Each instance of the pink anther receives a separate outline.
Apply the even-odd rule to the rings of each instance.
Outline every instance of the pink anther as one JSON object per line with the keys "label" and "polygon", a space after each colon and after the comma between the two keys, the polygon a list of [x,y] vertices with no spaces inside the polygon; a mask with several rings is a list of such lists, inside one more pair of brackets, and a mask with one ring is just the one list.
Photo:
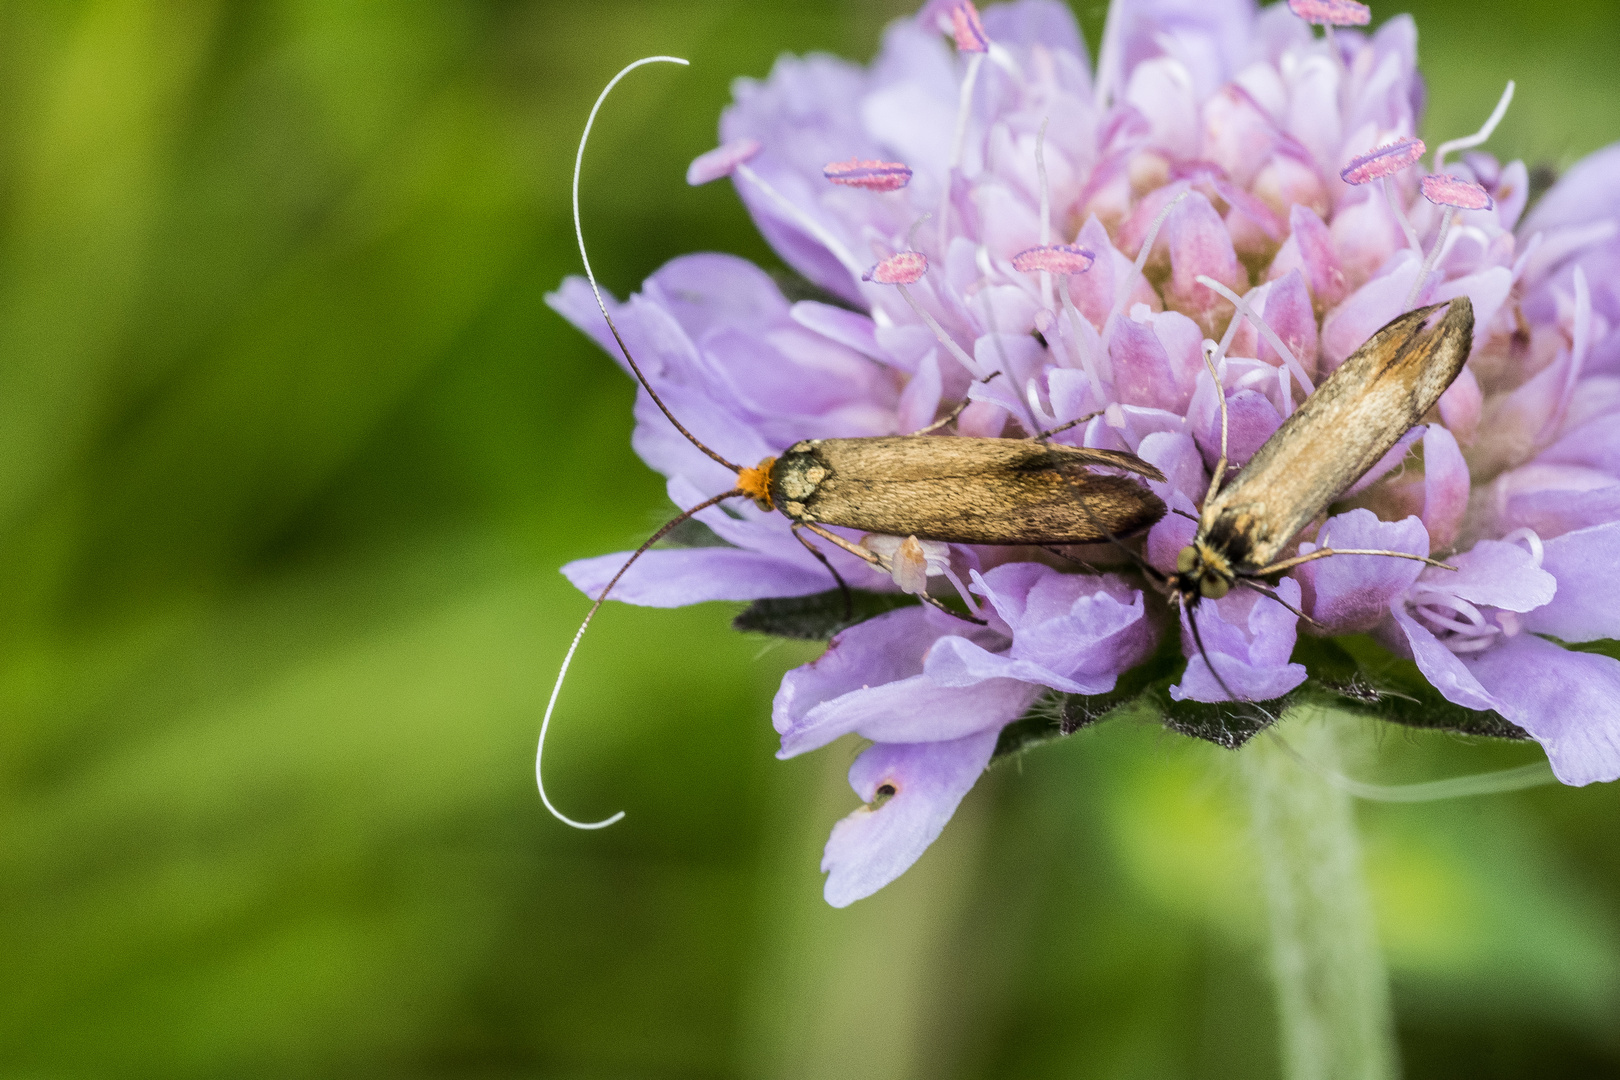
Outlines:
{"label": "pink anther", "polygon": [[911,168],[901,163],[856,159],[831,163],[824,167],[823,173],[828,180],[836,184],[884,192],[897,190],[908,185],[914,173]]}
{"label": "pink anther", "polygon": [[1083,247],[1072,245],[1042,245],[1021,251],[1012,257],[1013,267],[1020,272],[1047,272],[1061,276],[1086,273],[1095,261],[1095,253]]}
{"label": "pink anther", "polygon": [[872,281],[880,284],[901,285],[911,284],[922,278],[928,269],[928,261],[924,253],[913,251],[905,251],[892,256],[880,262],[863,276],[863,280]]}
{"label": "pink anther", "polygon": [[1341,173],[1341,178],[1349,184],[1360,185],[1394,174],[1417,162],[1426,152],[1426,146],[1420,138],[1408,137],[1379,147],[1353,159]]}
{"label": "pink anther", "polygon": [[962,52],[985,53],[989,52],[989,41],[975,6],[970,0],[964,0],[951,9],[950,14],[954,38],[958,50]]}
{"label": "pink anther", "polygon": [[1488,192],[1479,185],[1457,176],[1432,174],[1424,177],[1421,182],[1421,189],[1424,196],[1434,204],[1466,210],[1477,210],[1490,209],[1494,204]]}
{"label": "pink anther", "polygon": [[1368,6],[1355,0],[1288,0],[1288,7],[1295,15],[1310,23],[1321,25],[1346,26],[1363,26],[1370,22],[1371,12]]}
{"label": "pink anther", "polygon": [[761,144],[753,138],[739,138],[731,141],[694,159],[688,169],[686,178],[689,185],[699,186],[732,174],[738,166],[744,164],[760,152]]}

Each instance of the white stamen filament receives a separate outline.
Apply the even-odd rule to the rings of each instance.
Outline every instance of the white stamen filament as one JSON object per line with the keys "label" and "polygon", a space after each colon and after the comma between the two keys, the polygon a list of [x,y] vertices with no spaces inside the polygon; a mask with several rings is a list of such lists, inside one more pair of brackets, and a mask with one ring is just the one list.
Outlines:
{"label": "white stamen filament", "polygon": [[825,247],[858,282],[868,268],[855,260],[847,247],[824,227],[757,173],[745,163],[735,167],[735,174],[749,182],[787,214],[793,222]]}
{"label": "white stamen filament", "polygon": [[914,221],[908,229],[906,236],[906,250],[915,250],[915,237],[918,230],[935,215],[930,212],[925,212]]}
{"label": "white stamen filament", "polygon": [[1442,588],[1419,584],[1410,593],[1413,613],[1435,630],[1442,644],[1453,653],[1462,654],[1480,652],[1492,647],[1496,639],[1512,632],[1491,620],[1475,605]]}
{"label": "white stamen filament", "polygon": [[896,286],[904,300],[925,323],[940,342],[975,378],[981,378],[984,373],[976,360],[951,338],[935,318],[922,308],[906,286],[902,284]]}
{"label": "white stamen filament", "polygon": [[1090,381],[1096,401],[1106,402],[1107,398],[1096,357],[1092,355],[1081,332],[1079,324],[1084,318],[1072,301],[1066,275],[1059,279],[1059,292],[1064,312],[1071,321],[1071,335],[1074,340],[1074,346],[1082,368]]}
{"label": "white stamen filament", "polygon": [[1341,108],[1351,90],[1347,67],[1343,53],[1337,41],[1334,24],[1325,22],[1322,26],[1323,32],[1323,40],[1338,76],[1336,99]]}
{"label": "white stamen filament", "polygon": [[975,265],[981,274],[981,279],[970,287],[976,290],[986,289],[992,285],[992,279],[998,276],[987,246],[981,243],[975,250]]}
{"label": "white stamen filament", "polygon": [[950,213],[950,204],[954,175],[960,166],[965,144],[968,124],[971,112],[972,95],[985,54],[975,52],[969,56],[966,72],[960,91],[958,112],[952,145],[952,150],[944,180],[938,231],[938,252],[941,259],[945,259]]}
{"label": "white stamen filament", "polygon": [[981,609],[967,587],[947,561],[939,571],[955,589],[964,602],[972,616],[978,619],[981,615]]}
{"label": "white stamen filament", "polygon": [[1488,621],[1480,610],[1471,603],[1442,588],[1419,583],[1412,591],[1415,605],[1432,607],[1438,606],[1447,608],[1469,620],[1474,627],[1488,626]]}
{"label": "white stamen filament", "polygon": [[[1040,122],[1040,130],[1035,135],[1035,174],[1040,182],[1040,245],[1043,249],[1051,243],[1051,187],[1047,182],[1047,125],[1052,122],[1050,116]],[[1051,309],[1051,273],[1043,269],[1040,273],[1040,302]]]}
{"label": "white stamen filament", "polygon": [[993,271],[991,266],[988,248],[981,245],[976,254],[976,260],[982,271],[986,276],[976,283],[977,295],[982,307],[985,325],[989,331],[989,335],[1001,363],[1000,369],[1012,378],[1011,364],[1006,352],[1003,340],[996,323],[994,310],[988,291],[991,284],[989,276]]}
{"label": "white stamen filament", "polygon": [[1292,373],[1305,394],[1310,394],[1315,389],[1301,362],[1270,326],[1257,314],[1247,300],[1223,284],[1205,275],[1199,275],[1196,280],[1233,303],[1239,316],[1247,319],[1266,339],[1278,353],[1284,364]]}
{"label": "white stamen filament", "polygon": [[1466,637],[1490,636],[1500,631],[1492,625],[1460,621],[1441,610],[1429,605],[1419,605],[1415,610],[1432,624],[1448,629]]}
{"label": "white stamen filament", "polygon": [[1031,377],[1026,383],[1025,392],[1025,397],[1031,411],[1032,416],[1037,422],[1042,430],[1055,426],[1057,422],[1055,413],[1050,411],[1041,405],[1039,381]]}
{"label": "white stamen filament", "polygon": [[1544,554],[1544,546],[1539,534],[1530,528],[1524,527],[1513,531],[1501,537],[1501,542],[1508,543],[1517,543],[1523,541],[1527,545],[1535,567],[1539,569],[1542,565]]}
{"label": "white stamen filament", "polygon": [[1571,383],[1580,376],[1580,368],[1588,354],[1591,338],[1592,310],[1590,291],[1584,267],[1576,266],[1573,273],[1573,281],[1575,297],[1571,352],[1574,359],[1570,377]]}
{"label": "white stamen filament", "polygon": [[[1266,370],[1254,369],[1238,378],[1231,388],[1234,391],[1249,389],[1257,386],[1271,378],[1275,372],[1267,366],[1263,366]],[[1280,368],[1276,370],[1284,370]]]}
{"label": "white stamen filament", "polygon": [[1133,266],[1133,271],[1115,284],[1115,301],[1104,324],[1104,333],[1111,337],[1112,327],[1122,311],[1137,277],[1142,273],[1161,228],[1174,208],[1191,193],[1189,189],[1179,194],[1163,207],[1150,226]]}
{"label": "white stamen filament", "polygon": [[1482,127],[1472,135],[1444,142],[1435,151],[1433,173],[1444,173],[1445,157],[1456,150],[1468,149],[1482,144],[1488,140],[1504,116],[1514,96],[1516,85],[1513,80],[1509,80],[1502,95],[1493,111]]}
{"label": "white stamen filament", "polygon": [[1387,204],[1390,208],[1406,238],[1410,249],[1421,256],[1422,252],[1421,241],[1415,229],[1411,224],[1405,212],[1402,201],[1392,183],[1392,177],[1386,175],[1380,178],[1381,188]]}
{"label": "white stamen filament", "polygon": [[1211,360],[1218,365],[1223,363],[1227,352],[1241,324],[1241,320],[1235,318],[1230,321],[1226,330]]}
{"label": "white stamen filament", "polygon": [[1192,193],[1188,190],[1179,194],[1161,209],[1146,235],[1144,241],[1134,262],[1135,274],[1141,274],[1153,248],[1160,230],[1174,208]]}
{"label": "white stamen filament", "polygon": [[1457,209],[1446,205],[1436,240],[1433,247],[1425,259],[1402,307],[1402,312],[1412,310],[1425,285],[1427,279],[1437,262],[1445,243]]}
{"label": "white stamen filament", "polygon": [[1592,316],[1591,295],[1584,268],[1577,265],[1573,273],[1574,305],[1570,352],[1563,378],[1563,384],[1555,408],[1545,421],[1536,439],[1537,446],[1550,444],[1562,430],[1586,361],[1590,344]]}
{"label": "white stamen filament", "polygon": [[1004,71],[1016,81],[1020,82],[1024,81],[1024,72],[1012,53],[996,41],[990,41],[987,55],[991,62]]}

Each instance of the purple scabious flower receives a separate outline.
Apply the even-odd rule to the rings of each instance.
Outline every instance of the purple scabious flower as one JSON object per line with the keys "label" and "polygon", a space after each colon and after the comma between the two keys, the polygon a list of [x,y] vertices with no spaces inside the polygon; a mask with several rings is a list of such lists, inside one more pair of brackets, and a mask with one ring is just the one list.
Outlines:
{"label": "purple scabious flower", "polygon": [[[1325,376],[1383,324],[1411,307],[1468,295],[1477,317],[1471,361],[1436,410],[1297,542],[1300,554],[1326,546],[1398,550],[1447,559],[1455,571],[1387,557],[1343,556],[1302,564],[1278,582],[1280,602],[1242,589],[1193,609],[1204,650],[1138,572],[1107,546],[1077,552],[1106,573],[1033,549],[971,547],[845,533],[894,557],[892,577],[839,550],[826,554],[855,589],[959,596],[987,625],[907,606],[842,630],[820,659],[786,675],[773,708],[785,758],[852,732],[870,741],[849,776],[864,805],[835,827],[824,858],[828,900],[841,907],[895,879],[928,847],[993,754],[1003,730],[1051,695],[1098,696],[1167,644],[1191,658],[1166,691],[1180,703],[1277,700],[1308,679],[1300,635],[1372,634],[1462,710],[1491,710],[1542,744],[1559,778],[1572,785],[1620,777],[1620,660],[1567,646],[1620,637],[1620,312],[1620,146],[1580,163],[1527,215],[1529,171],[1470,150],[1482,137],[1440,145],[1424,170],[1414,22],[1404,15],[1362,32],[1361,4],[1150,0],[1113,3],[1095,73],[1068,8],[1054,0],[1023,0],[978,11],[963,0],[931,0],[916,17],[892,23],[871,66],[820,56],[782,58],[766,80],[740,80],[720,125],[721,147],[693,163],[693,183],[728,176],[777,255],[827,298],[789,302],[765,272],[728,255],[677,258],[613,312],[648,378],[682,421],[732,461],[758,462],[801,439],[909,434],[968,401],[949,434],[1018,438],[1084,419],[1055,440],[1138,454],[1167,476],[1154,490],[1171,508],[1142,545],[1148,564],[1172,572],[1220,452],[1220,401],[1228,406],[1232,465],[1240,467]],[[615,598],[655,606],[824,594],[832,581],[779,516],[748,504],[698,515],[724,546],[654,549],[624,577]],[[683,440],[641,392],[633,446],[683,507],[728,490],[736,478]],[[614,352],[586,283],[571,278],[548,300]],[[569,580],[594,596],[625,560],[623,553],[569,564]]]}

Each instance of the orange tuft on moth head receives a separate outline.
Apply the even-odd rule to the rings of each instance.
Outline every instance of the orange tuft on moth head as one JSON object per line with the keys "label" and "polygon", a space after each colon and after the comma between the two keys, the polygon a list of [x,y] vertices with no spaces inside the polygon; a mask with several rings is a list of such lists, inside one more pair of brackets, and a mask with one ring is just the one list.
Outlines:
{"label": "orange tuft on moth head", "polygon": [[736,488],[750,498],[762,509],[768,511],[774,509],[770,494],[770,482],[776,459],[775,457],[766,457],[755,468],[744,467],[737,472]]}

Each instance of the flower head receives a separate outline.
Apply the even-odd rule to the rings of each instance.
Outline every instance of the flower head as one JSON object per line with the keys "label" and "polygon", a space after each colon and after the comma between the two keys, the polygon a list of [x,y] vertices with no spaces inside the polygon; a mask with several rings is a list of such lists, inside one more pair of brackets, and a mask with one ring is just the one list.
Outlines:
{"label": "flower head", "polygon": [[[955,416],[936,436],[1051,437],[1055,442],[1134,453],[1164,473],[1154,492],[1174,510],[1147,534],[1141,556],[1162,575],[1174,572],[1220,455],[1223,401],[1231,465],[1240,467],[1331,371],[1386,322],[1418,305],[1469,296],[1476,318],[1471,361],[1430,416],[1345,495],[1336,512],[1294,537],[1299,554],[1330,545],[1444,558],[1452,570],[1387,556],[1339,555],[1291,568],[1268,595],[1241,589],[1177,615],[1114,544],[1068,552],[866,538],[891,557],[884,573],[839,548],[824,555],[856,590],[968,595],[983,626],[914,605],[844,628],[821,659],[786,676],[773,710],[785,757],[853,733],[872,742],[850,771],[862,807],[835,828],[826,855],[829,901],[844,905],[891,881],[924,851],[995,751],[998,735],[1045,695],[1101,696],[1159,647],[1182,648],[1189,661],[1168,690],[1177,701],[1274,700],[1310,676],[1292,657],[1299,633],[1370,633],[1416,663],[1436,692],[1465,709],[1493,710],[1540,741],[1567,783],[1620,777],[1620,662],[1564,645],[1619,636],[1620,539],[1620,148],[1576,167],[1526,218],[1528,170],[1474,151],[1420,181],[1415,27],[1408,17],[1319,39],[1307,24],[1367,25],[1368,8],[1351,0],[1291,0],[1259,10],[1239,0],[1196,11],[1170,0],[1116,4],[1095,74],[1067,7],[1048,0],[989,6],[936,2],[890,27],[873,65],[785,56],[766,80],[741,80],[720,124],[722,148],[693,162],[696,178],[727,175],[780,258],[834,301],[788,301],[764,273],[725,255],[676,259],[615,311],[627,340],[670,407],[732,461],[759,461],[801,439],[909,434]],[[698,516],[728,546],[654,550],[624,578],[622,600],[660,605],[820,594],[833,582],[780,515],[746,504]],[[642,393],[634,445],[684,506],[726,490],[735,479],[680,439]],[[600,319],[582,282],[567,281],[550,302],[601,340]],[[623,559],[613,555],[564,568],[581,589],[598,589]]]}

